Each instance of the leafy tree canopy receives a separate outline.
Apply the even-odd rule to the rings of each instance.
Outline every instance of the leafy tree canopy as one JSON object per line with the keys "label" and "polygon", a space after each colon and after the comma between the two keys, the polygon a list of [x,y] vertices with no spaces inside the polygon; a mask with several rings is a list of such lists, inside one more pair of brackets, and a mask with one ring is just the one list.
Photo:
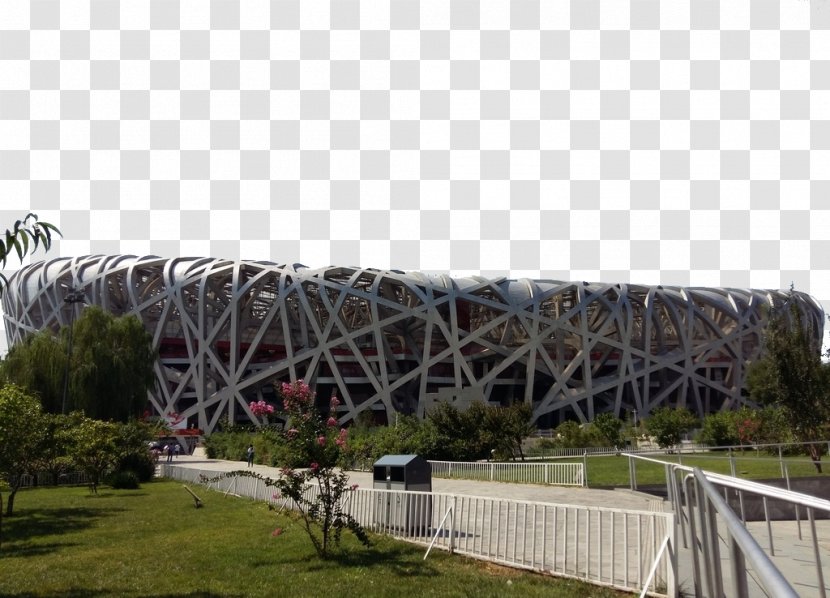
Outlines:
{"label": "leafy tree canopy", "polygon": [[[147,393],[154,383],[153,368],[158,354],[152,347],[152,338],[136,315],[128,315],[117,317],[95,305],[83,309],[74,324],[69,378],[68,411],[83,410],[87,416],[104,420],[126,421],[141,414],[147,401]],[[47,329],[34,334],[11,348],[2,368],[3,379],[17,383],[39,396],[45,411],[57,414],[62,411],[63,388],[69,340],[69,328],[64,326],[58,338]]]}
{"label": "leafy tree canopy", "polygon": [[[826,434],[826,425],[830,417],[830,369],[821,361],[820,342],[817,331],[805,326],[800,311],[791,290],[790,299],[782,308],[772,312],[764,337],[765,354],[751,365],[747,377],[747,386],[751,398],[760,403],[781,408],[791,427],[793,434],[798,441],[805,442],[822,440]],[[819,472],[822,447],[818,445],[810,445],[807,449]]]}
{"label": "leafy tree canopy", "polygon": [[31,472],[43,434],[44,424],[40,405],[38,399],[16,385],[6,384],[0,390],[0,477],[10,484],[11,492],[7,507],[7,515],[13,515],[14,496],[20,486],[22,475]]}
{"label": "leafy tree canopy", "polygon": [[652,412],[646,421],[646,427],[650,435],[654,436],[659,446],[665,448],[677,445],[682,440],[682,435],[690,430],[697,424],[698,420],[688,409],[682,408],[659,407]]}

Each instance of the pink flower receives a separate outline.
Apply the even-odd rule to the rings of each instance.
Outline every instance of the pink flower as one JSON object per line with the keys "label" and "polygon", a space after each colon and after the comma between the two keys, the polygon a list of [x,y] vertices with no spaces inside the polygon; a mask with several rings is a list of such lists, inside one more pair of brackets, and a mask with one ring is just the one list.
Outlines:
{"label": "pink flower", "polygon": [[282,497],[280,493],[274,493],[272,496],[273,500],[280,500]]}
{"label": "pink flower", "polygon": [[357,484],[353,484],[350,486],[350,490],[353,491],[354,491],[359,488],[359,485]]}
{"label": "pink flower", "polygon": [[272,531],[272,537],[276,537],[282,534],[283,533],[283,529],[278,527]]}
{"label": "pink flower", "polygon": [[332,396],[330,403],[331,408],[333,409],[340,405],[340,402],[336,396]]}
{"label": "pink flower", "polygon": [[344,439],[346,438],[348,434],[348,430],[345,428],[341,428],[339,434],[340,438]]}
{"label": "pink flower", "polygon": [[334,417],[329,417],[327,421],[327,426],[330,427],[335,427],[337,424],[337,419]]}
{"label": "pink flower", "polygon": [[316,473],[318,471],[319,467],[318,463],[316,462],[312,462],[310,465],[310,469],[314,472]]}
{"label": "pink flower", "polygon": [[325,446],[327,440],[325,436],[319,436],[317,439],[318,445],[323,446]]}
{"label": "pink flower", "polygon": [[341,438],[337,438],[335,441],[336,445],[339,447],[344,448],[345,446],[345,441]]}

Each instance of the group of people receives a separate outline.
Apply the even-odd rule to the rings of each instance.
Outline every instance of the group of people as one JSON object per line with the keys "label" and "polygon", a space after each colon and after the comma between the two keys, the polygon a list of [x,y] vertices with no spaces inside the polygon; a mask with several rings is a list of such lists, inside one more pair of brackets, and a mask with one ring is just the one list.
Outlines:
{"label": "group of people", "polygon": [[161,447],[157,445],[151,447],[151,452],[154,462],[158,462],[161,454],[167,455],[166,462],[172,462],[173,458],[179,456],[181,452],[181,446],[176,442],[171,442]]}

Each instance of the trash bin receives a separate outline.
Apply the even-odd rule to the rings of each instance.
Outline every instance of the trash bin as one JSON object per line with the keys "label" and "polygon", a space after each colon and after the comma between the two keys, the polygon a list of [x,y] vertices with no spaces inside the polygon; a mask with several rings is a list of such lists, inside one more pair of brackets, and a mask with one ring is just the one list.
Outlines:
{"label": "trash bin", "polygon": [[432,504],[431,496],[427,494],[407,494],[403,492],[432,492],[431,467],[427,461],[417,455],[386,455],[375,462],[373,469],[373,489],[391,491],[378,493],[376,500],[375,522],[384,529],[397,531],[406,535],[428,535],[431,526]]}

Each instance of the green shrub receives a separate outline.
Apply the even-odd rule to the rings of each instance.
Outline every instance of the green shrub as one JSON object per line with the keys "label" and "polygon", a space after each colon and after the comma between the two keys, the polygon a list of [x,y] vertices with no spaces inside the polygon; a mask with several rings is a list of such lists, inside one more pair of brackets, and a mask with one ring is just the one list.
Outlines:
{"label": "green shrub", "polygon": [[106,480],[106,483],[114,489],[135,489],[140,488],[139,477],[135,472],[128,470],[120,470],[109,475]]}
{"label": "green shrub", "polygon": [[142,448],[141,452],[132,452],[125,454],[120,457],[116,466],[116,472],[128,472],[134,474],[137,478],[139,482],[149,482],[155,476],[155,463],[146,448]]}

